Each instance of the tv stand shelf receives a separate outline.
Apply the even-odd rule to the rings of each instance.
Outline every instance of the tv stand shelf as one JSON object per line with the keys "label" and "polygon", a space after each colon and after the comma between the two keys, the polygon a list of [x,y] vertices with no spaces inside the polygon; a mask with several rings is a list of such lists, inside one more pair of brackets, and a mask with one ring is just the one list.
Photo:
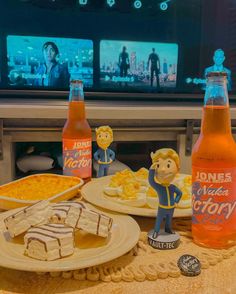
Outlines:
{"label": "tv stand shelf", "polygon": [[[180,103],[178,102],[169,104],[154,102],[132,101],[127,102],[117,101],[105,101],[102,100],[98,101],[86,101],[87,118],[91,120],[113,120],[118,119],[127,120],[125,119],[133,120],[142,119],[140,120],[175,119],[193,119],[191,118],[200,119],[201,117],[201,108],[200,104]],[[68,106],[66,101],[57,100],[21,99],[0,99],[0,118],[4,118],[8,119],[13,118],[21,119],[25,118],[42,119],[65,119],[67,114],[67,108]]]}
{"label": "tv stand shelf", "polygon": [[[133,142],[164,141],[176,141],[181,160],[181,172],[187,173],[191,172],[191,165],[190,158],[192,142],[196,140],[201,117],[201,105],[191,103],[175,103],[168,104],[153,102],[148,102],[134,101],[130,102],[112,101],[86,101],[86,111],[89,122],[93,130],[100,125],[108,124],[114,129],[114,137],[116,142],[122,142],[126,141]],[[14,99],[0,99],[0,184],[11,181],[15,176],[15,163],[14,144],[17,142],[61,142],[61,132],[67,116],[67,111],[68,105],[66,101],[58,100]],[[232,124],[234,128],[236,125],[236,106],[231,109]]]}

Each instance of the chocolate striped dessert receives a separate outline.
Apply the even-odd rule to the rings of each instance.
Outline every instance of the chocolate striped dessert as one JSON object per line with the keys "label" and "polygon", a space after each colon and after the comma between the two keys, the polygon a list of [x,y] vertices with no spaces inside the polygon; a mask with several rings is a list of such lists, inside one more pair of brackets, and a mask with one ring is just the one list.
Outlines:
{"label": "chocolate striped dessert", "polygon": [[72,207],[76,207],[80,209],[81,208],[85,208],[85,207],[84,203],[80,202],[70,201],[63,201],[52,205],[52,209],[53,211],[52,215],[50,219],[50,222],[55,223],[59,223],[64,224],[68,214],[69,209]]}
{"label": "chocolate striped dessert", "polygon": [[50,261],[58,259],[65,257],[74,253],[74,229],[66,226],[62,224],[48,224],[31,228],[30,228],[24,237],[25,249],[25,254],[28,256],[39,260]]}
{"label": "chocolate striped dessert", "polygon": [[67,214],[67,217],[65,221],[65,224],[74,228],[81,229],[89,233],[97,235],[102,237],[106,237],[108,236],[110,231],[111,231],[113,219],[103,214],[93,211],[89,209],[77,206],[71,206]]}
{"label": "chocolate striped dessert", "polygon": [[6,218],[4,220],[5,225],[7,230],[12,238],[21,234],[22,233],[26,232],[30,227],[42,224],[48,223],[52,213],[52,209],[47,200],[42,200],[44,201],[39,201],[32,205],[22,209],[12,214]]}
{"label": "chocolate striped dessert", "polygon": [[74,228],[81,229],[89,233],[104,237],[107,237],[111,229],[112,225],[112,219],[105,215],[91,210],[87,208],[85,203],[81,202],[69,201],[63,201],[52,206],[53,212],[50,221],[53,223],[60,223],[65,224]]}

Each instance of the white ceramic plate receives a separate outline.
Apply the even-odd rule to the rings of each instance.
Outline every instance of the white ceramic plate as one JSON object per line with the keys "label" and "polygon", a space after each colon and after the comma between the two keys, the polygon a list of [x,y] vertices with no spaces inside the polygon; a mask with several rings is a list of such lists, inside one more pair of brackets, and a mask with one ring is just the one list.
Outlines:
{"label": "white ceramic plate", "polygon": [[[136,207],[130,206],[116,202],[112,200],[103,192],[104,186],[108,185],[112,176],[109,176],[100,178],[93,180],[82,187],[81,193],[85,200],[95,205],[109,210],[126,214],[150,217],[156,217],[157,211],[158,210],[145,207]],[[176,208],[174,212],[174,217],[186,217],[192,215],[192,209],[188,208],[184,209]]]}
{"label": "white ceramic plate", "polygon": [[[3,220],[6,217],[19,209],[13,210],[15,211],[5,212],[0,214],[0,266],[8,268],[26,271],[41,272],[66,271],[79,269],[93,266],[107,262],[123,255],[133,248],[138,241],[140,233],[140,229],[137,223],[129,216],[115,214],[104,212],[102,212],[113,218],[113,224],[111,234],[109,238],[106,241],[101,237],[94,236],[90,234],[85,235],[80,235],[80,239],[76,240],[75,254],[65,258],[53,261],[42,261],[30,258],[24,255],[24,245],[21,238],[17,237],[13,240],[6,231]],[[89,205],[94,210],[101,211]]]}

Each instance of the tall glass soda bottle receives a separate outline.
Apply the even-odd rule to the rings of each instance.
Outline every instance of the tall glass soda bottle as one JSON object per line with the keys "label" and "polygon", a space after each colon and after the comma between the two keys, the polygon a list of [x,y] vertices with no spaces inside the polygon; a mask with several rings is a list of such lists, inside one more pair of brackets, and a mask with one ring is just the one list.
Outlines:
{"label": "tall glass soda bottle", "polygon": [[227,89],[227,78],[226,73],[218,72],[213,72],[208,74],[204,104],[200,135],[193,149],[192,156],[192,174],[193,180],[192,193],[193,197],[192,206],[193,210],[192,225],[192,233],[195,242],[201,245],[214,248],[226,248],[236,244],[236,146],[231,133],[231,126],[229,104]]}
{"label": "tall glass soda bottle", "polygon": [[63,175],[77,176],[87,181],[91,179],[92,153],[92,136],[91,129],[87,121],[85,113],[84,95],[83,90],[83,85],[82,81],[78,80],[72,80],[70,86],[69,107],[68,116],[67,120],[64,126],[62,135],[63,141]]}

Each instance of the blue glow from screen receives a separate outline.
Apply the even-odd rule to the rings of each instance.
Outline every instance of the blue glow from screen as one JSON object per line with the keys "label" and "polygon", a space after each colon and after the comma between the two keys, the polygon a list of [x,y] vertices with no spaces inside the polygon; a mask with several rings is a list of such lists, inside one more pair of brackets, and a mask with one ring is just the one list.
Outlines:
{"label": "blue glow from screen", "polygon": [[160,5],[160,9],[163,11],[166,11],[168,8],[168,4],[166,2],[162,2]]}
{"label": "blue glow from screen", "polygon": [[87,5],[88,4],[88,0],[79,0],[79,4],[82,5]]}
{"label": "blue glow from screen", "polygon": [[107,4],[109,7],[113,7],[115,4],[115,0],[107,0]]}
{"label": "blue glow from screen", "polygon": [[[13,86],[26,86],[41,87],[64,88],[68,88],[70,79],[82,79],[85,87],[92,87],[93,83],[93,44],[92,40],[80,39],[42,37],[20,36],[7,36],[7,43],[8,71],[9,84]],[[48,46],[45,48],[45,43]]]}
{"label": "blue glow from screen", "polygon": [[[102,86],[109,87],[131,86],[135,88],[150,88],[155,87],[159,88],[164,87],[176,87],[178,55],[178,45],[174,43],[141,42],[131,41],[118,41],[104,40],[100,42],[100,79]],[[156,55],[159,57],[154,57],[153,62],[150,56]],[[125,52],[122,53],[125,47]]]}
{"label": "blue glow from screen", "polygon": [[142,6],[142,2],[140,0],[136,0],[134,3],[134,8],[136,9],[140,9]]}

